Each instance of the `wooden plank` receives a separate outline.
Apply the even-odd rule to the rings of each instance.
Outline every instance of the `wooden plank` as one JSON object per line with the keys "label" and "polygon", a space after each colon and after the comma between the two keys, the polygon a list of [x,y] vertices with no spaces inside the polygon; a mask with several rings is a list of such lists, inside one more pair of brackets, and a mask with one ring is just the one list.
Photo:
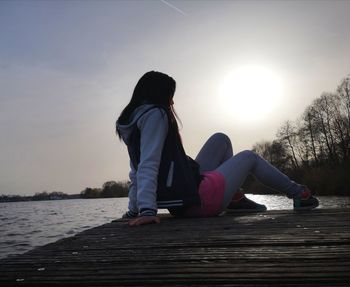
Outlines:
{"label": "wooden plank", "polygon": [[31,286],[60,286],[84,284],[86,286],[205,286],[280,286],[345,286],[350,277],[350,209],[334,209],[324,210],[320,209],[312,212],[300,213],[289,211],[271,211],[261,214],[228,214],[222,217],[193,219],[175,219],[168,216],[163,216],[160,224],[130,228],[121,220],[106,224],[33,250],[22,255],[9,257],[0,261],[0,282],[2,286],[26,285]]}

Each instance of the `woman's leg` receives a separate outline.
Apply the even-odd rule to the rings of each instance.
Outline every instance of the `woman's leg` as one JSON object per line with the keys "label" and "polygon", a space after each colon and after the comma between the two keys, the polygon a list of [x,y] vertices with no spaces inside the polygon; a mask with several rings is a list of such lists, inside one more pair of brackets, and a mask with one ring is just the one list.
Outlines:
{"label": "woman's leg", "polygon": [[200,172],[209,171],[214,170],[227,160],[233,156],[233,151],[231,142],[228,136],[222,133],[216,133],[210,137],[203,146],[195,159],[200,166]]}
{"label": "woman's leg", "polygon": [[[216,133],[208,139],[201,149],[199,153],[196,158],[196,161],[199,163],[201,172],[212,171],[216,169],[229,159],[233,157],[233,150],[231,142],[228,136],[222,133]],[[242,184],[240,184],[237,190],[231,190],[228,192],[226,187],[225,195],[228,197],[232,196],[229,201],[234,200],[234,204],[231,208],[231,210],[240,211],[262,211],[266,210],[266,206],[257,203],[253,201],[246,198],[241,190],[237,192]]]}
{"label": "woman's leg", "polygon": [[225,188],[224,199],[222,205],[222,211],[227,207],[236,191],[240,188],[247,176],[251,174],[259,181],[263,184],[271,188],[284,193],[288,196],[292,198],[299,195],[303,191],[304,187],[289,179],[288,177],[255,153],[247,150],[241,152],[227,160],[215,170],[219,172],[224,176],[226,185]]}

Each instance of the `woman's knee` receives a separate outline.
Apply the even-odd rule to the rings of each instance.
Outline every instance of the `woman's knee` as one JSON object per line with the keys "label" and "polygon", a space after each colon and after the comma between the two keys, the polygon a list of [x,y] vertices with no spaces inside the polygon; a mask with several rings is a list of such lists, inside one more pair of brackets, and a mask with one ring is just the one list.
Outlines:
{"label": "woman's knee", "polygon": [[247,158],[254,159],[255,159],[257,155],[254,151],[250,150],[244,150],[240,152],[236,155],[241,155],[239,156],[249,159]]}
{"label": "woman's knee", "polygon": [[231,141],[229,137],[225,134],[220,132],[218,132],[214,134],[210,137],[210,139],[231,145]]}

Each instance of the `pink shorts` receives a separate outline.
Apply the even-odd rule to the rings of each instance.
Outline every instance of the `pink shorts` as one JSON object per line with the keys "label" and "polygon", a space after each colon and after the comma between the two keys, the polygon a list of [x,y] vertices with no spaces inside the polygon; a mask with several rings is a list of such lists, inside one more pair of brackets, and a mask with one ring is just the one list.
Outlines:
{"label": "pink shorts", "polygon": [[193,206],[186,210],[185,215],[187,217],[208,217],[217,215],[221,210],[224,195],[225,187],[225,181],[224,176],[220,173],[216,171],[209,171],[202,174],[204,177],[200,184],[198,192],[201,200],[201,206]]}

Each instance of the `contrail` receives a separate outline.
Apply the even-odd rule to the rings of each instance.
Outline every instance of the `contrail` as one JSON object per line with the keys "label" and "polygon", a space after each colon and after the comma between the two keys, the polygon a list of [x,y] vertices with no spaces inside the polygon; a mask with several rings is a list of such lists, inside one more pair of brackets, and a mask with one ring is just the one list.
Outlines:
{"label": "contrail", "polygon": [[187,14],[185,12],[178,8],[168,2],[164,0],[159,0],[171,8],[175,10],[185,16],[187,16]]}

